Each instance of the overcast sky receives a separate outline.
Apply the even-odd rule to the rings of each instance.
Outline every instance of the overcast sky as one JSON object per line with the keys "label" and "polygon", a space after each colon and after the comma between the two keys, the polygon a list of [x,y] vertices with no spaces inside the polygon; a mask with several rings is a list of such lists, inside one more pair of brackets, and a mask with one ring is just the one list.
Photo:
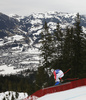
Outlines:
{"label": "overcast sky", "polygon": [[65,12],[70,13],[77,13],[79,12],[81,14],[86,14],[86,0],[0,0],[0,12],[4,13],[5,14],[9,14],[7,15],[12,14],[16,14],[21,15],[23,16],[28,15],[34,12],[35,13],[41,13],[39,12],[53,11]]}

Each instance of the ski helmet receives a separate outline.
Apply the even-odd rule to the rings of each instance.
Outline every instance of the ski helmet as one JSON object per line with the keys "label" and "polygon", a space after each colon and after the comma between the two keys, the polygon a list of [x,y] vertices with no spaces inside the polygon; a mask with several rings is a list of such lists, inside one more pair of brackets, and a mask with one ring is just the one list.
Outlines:
{"label": "ski helmet", "polygon": [[54,71],[54,69],[51,69],[52,74]]}

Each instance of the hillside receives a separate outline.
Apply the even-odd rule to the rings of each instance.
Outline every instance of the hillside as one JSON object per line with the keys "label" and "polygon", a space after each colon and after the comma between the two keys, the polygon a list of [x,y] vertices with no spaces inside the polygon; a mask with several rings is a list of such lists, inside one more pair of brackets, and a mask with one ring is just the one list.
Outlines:
{"label": "hillside", "polygon": [[[40,13],[36,14],[34,13],[28,16],[22,17],[23,16],[14,15],[8,16],[4,14],[0,13],[0,48],[0,76],[1,74],[10,76],[10,74],[15,74],[16,76],[21,74],[24,76],[29,76],[30,74],[33,75],[34,71],[36,71],[38,69],[40,60],[40,41],[40,37],[43,27],[43,26],[45,22],[46,21],[49,27],[49,30],[52,34],[55,29],[58,22],[59,22],[62,29],[63,30],[68,26],[73,26],[75,21],[76,13],[72,14],[60,12],[48,12],[44,13]],[[81,15],[81,25],[84,33],[86,33],[86,17],[85,15]],[[33,78],[34,80],[34,75]],[[22,76],[21,77],[22,79]],[[28,88],[28,85],[27,86]]]}
{"label": "hillside", "polygon": [[[39,58],[40,50],[39,52],[40,45],[39,43],[40,39],[40,35],[42,31],[45,20],[46,21],[50,29],[49,29],[52,33],[56,27],[57,22],[59,22],[62,28],[65,29],[67,25],[68,26],[72,26],[74,23],[76,15],[76,13],[72,14],[60,12],[47,12],[45,13],[38,13],[36,14],[34,13],[28,16],[22,17],[23,16],[14,15],[8,16],[1,13],[0,14],[0,48],[0,74],[17,74],[23,70],[29,69],[32,70],[37,70],[38,64],[39,66],[40,56]],[[86,17],[85,15],[81,15],[81,23],[83,31],[86,33]]]}

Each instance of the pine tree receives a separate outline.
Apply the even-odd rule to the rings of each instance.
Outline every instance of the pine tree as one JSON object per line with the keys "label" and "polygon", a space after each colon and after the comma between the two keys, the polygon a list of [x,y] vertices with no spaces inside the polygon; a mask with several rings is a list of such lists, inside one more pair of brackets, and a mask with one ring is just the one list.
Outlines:
{"label": "pine tree", "polygon": [[86,34],[84,33],[83,33],[82,46],[82,53],[81,51],[82,55],[81,59],[82,63],[82,66],[80,74],[80,78],[86,78]]}
{"label": "pine tree", "polygon": [[4,96],[3,100],[6,100]]}
{"label": "pine tree", "polygon": [[15,99],[12,93],[12,97],[11,100],[14,100]]}
{"label": "pine tree", "polygon": [[19,95],[19,93],[17,91],[15,95],[16,99],[17,99]]}
{"label": "pine tree", "polygon": [[82,48],[81,50],[82,46],[81,43],[82,45],[82,29],[80,25],[80,16],[78,13],[75,21],[74,35],[74,43],[73,47],[74,51],[74,59],[73,63],[74,75],[76,77],[78,77],[81,70],[82,63],[81,60],[81,52]]}
{"label": "pine tree", "polygon": [[70,53],[70,48],[71,50],[70,45],[70,30],[67,26],[66,31],[66,33],[64,42],[63,55],[64,66],[68,67],[66,66],[70,64],[69,63],[70,59],[69,61]]}
{"label": "pine tree", "polygon": [[55,30],[54,35],[55,48],[55,52],[57,56],[57,59],[59,57],[62,51],[62,46],[63,38],[63,34],[61,30],[61,28],[59,24],[58,22]]}
{"label": "pine tree", "polygon": [[45,68],[41,67],[39,67],[38,70],[36,77],[36,81],[35,86],[36,84],[36,90],[43,89],[41,88],[46,87],[48,79],[47,81],[48,77],[49,79],[47,72],[46,74]]}
{"label": "pine tree", "polygon": [[63,60],[65,69],[68,69],[66,68],[71,67],[71,74],[68,76],[73,77],[79,77],[79,76],[81,72],[81,67],[83,66],[82,63],[82,51],[83,53],[82,44],[82,29],[80,25],[80,18],[79,14],[77,14],[77,18],[76,16],[74,27],[69,29],[67,26],[66,33],[64,43],[63,56]]}
{"label": "pine tree", "polygon": [[62,59],[63,45],[63,40],[64,42],[63,36],[64,36],[60,26],[58,22],[56,28],[54,32],[54,37],[53,35],[54,39],[53,40],[54,44],[53,42],[54,46],[53,49],[54,47],[54,59],[52,63],[53,63],[53,67],[54,69],[58,68],[54,66],[59,66],[60,69],[62,66]]}
{"label": "pine tree", "polygon": [[43,67],[46,67],[44,68],[49,67],[51,60],[52,62],[52,57],[53,55],[52,56],[53,52],[52,46],[53,48],[52,40],[52,36],[50,32],[49,33],[49,29],[46,22],[45,23],[43,28],[43,32],[41,34],[41,42],[42,44],[40,48],[41,52],[41,55],[40,55],[42,58],[42,63]]}
{"label": "pine tree", "polygon": [[[73,64],[72,62],[73,62],[73,56],[74,56],[74,52],[73,52],[73,39],[74,39],[74,36],[73,36],[73,28],[72,27],[71,28],[68,28],[68,27],[66,28],[66,32],[65,32],[64,46],[63,46],[63,55],[62,56],[63,56],[63,65],[64,67],[63,67],[64,70],[70,69],[69,68],[72,68]],[[68,75],[67,77],[71,77],[73,74],[72,74],[72,71],[70,75]],[[65,77],[66,77],[66,76]]]}

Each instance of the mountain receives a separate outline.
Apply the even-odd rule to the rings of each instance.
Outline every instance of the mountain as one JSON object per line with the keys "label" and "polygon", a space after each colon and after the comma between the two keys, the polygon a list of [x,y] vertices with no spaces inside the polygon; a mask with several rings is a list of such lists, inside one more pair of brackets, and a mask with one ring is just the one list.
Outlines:
{"label": "mountain", "polygon": [[0,38],[4,38],[6,36],[10,36],[12,32],[13,34],[14,32],[13,31],[16,27],[18,23],[18,21],[17,20],[7,16],[7,15],[0,13]]}
{"label": "mountain", "polygon": [[[41,30],[42,29],[45,22],[46,21],[47,22],[49,27],[51,31],[55,29],[57,23],[61,23],[59,24],[64,28],[67,26],[73,25],[75,21],[76,15],[77,13],[72,14],[68,13],[58,12],[47,12],[45,13],[40,13],[36,14],[34,13],[30,15],[25,17],[22,19],[20,19],[20,23],[22,23],[21,27],[20,28],[25,31],[29,33],[30,35],[31,33],[35,36],[36,36],[40,34]],[[86,16],[84,15],[80,15],[81,17],[81,25],[85,27],[86,27]]]}
{"label": "mountain", "polygon": [[[43,26],[45,22],[46,21],[50,29],[49,29],[52,33],[56,27],[56,26],[59,21],[61,27],[64,29],[67,26],[73,26],[76,17],[76,13],[73,14],[60,12],[47,12],[45,13],[38,13],[36,14],[34,13],[28,16],[24,16],[24,17],[16,15],[12,15],[8,16],[4,14],[0,13],[0,74],[18,74],[22,71],[23,75],[26,75],[26,72],[24,72],[28,69],[33,70],[37,70],[37,69],[39,65],[40,57],[39,58],[40,50],[39,52],[40,44],[39,45],[40,37],[40,33],[42,32]],[[86,33],[86,17],[85,15],[81,15],[81,24],[84,32]],[[28,72],[27,74],[29,74]]]}
{"label": "mountain", "polygon": [[[28,16],[22,17],[24,18],[18,17],[17,19],[21,18],[20,19],[20,29],[28,33],[26,34],[30,37],[31,37],[32,42],[33,40],[33,44],[38,43],[40,38],[40,33],[42,32],[43,26],[45,22],[46,21],[49,27],[49,29],[52,33],[53,31],[56,27],[56,26],[58,22],[63,29],[67,27],[65,26],[70,26],[74,25],[75,20],[76,16],[77,13],[72,13],[74,14],[70,13],[56,12],[47,12],[45,13],[34,13]],[[86,30],[86,16],[84,15],[80,15],[81,17],[81,26],[83,26],[84,33]]]}

